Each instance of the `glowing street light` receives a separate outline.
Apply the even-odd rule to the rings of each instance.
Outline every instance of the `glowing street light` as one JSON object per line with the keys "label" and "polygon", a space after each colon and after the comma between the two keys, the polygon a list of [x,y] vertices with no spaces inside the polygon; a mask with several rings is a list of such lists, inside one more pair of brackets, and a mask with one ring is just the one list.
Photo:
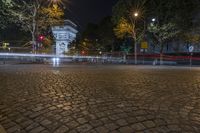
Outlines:
{"label": "glowing street light", "polygon": [[140,16],[139,15],[138,12],[135,12],[134,15],[136,17]]}
{"label": "glowing street light", "polygon": [[136,28],[135,30],[136,24],[136,19],[139,15],[138,11],[137,13],[136,11],[134,14],[135,19],[134,20],[134,41],[135,39],[134,51],[135,65],[137,64],[137,39],[136,30],[135,32]]}
{"label": "glowing street light", "polygon": [[155,22],[157,20],[154,18],[152,18],[152,22]]}

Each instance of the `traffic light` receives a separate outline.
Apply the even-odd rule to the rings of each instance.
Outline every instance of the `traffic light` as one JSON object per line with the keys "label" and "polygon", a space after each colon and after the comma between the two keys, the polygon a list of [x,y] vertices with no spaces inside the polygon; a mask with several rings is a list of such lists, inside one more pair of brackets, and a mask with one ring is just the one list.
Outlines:
{"label": "traffic light", "polygon": [[85,51],[83,51],[85,50],[81,51],[81,55],[85,55]]}
{"label": "traffic light", "polygon": [[44,41],[45,37],[46,36],[40,35],[38,39],[40,42]]}

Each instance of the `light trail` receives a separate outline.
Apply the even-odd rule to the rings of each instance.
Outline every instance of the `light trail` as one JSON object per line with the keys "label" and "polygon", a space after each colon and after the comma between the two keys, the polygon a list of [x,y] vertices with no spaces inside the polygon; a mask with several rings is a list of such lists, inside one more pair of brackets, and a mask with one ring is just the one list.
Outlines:
{"label": "light trail", "polygon": [[20,53],[0,53],[0,56],[13,57],[36,57],[51,58],[70,58],[85,59],[108,59],[109,57],[92,56],[70,56],[64,55],[60,56],[51,54],[34,54]]}

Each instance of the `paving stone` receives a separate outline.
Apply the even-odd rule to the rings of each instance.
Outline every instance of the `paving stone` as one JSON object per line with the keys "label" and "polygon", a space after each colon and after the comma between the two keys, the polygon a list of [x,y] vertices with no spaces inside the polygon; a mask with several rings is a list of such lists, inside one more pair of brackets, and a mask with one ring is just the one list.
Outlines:
{"label": "paving stone", "polygon": [[118,126],[117,125],[113,123],[108,123],[110,124],[103,125],[110,130],[111,131],[112,131],[118,128]]}
{"label": "paving stone", "polygon": [[22,128],[26,128],[27,127],[33,123],[35,123],[31,120],[27,120],[21,123],[20,124]]}
{"label": "paving stone", "polygon": [[165,121],[160,119],[155,119],[157,120],[154,120],[156,125],[158,126],[162,126],[167,124],[166,123]]}
{"label": "paving stone", "polygon": [[143,122],[144,126],[148,128],[152,128],[156,126],[154,122],[152,121],[147,121]]}
{"label": "paving stone", "polygon": [[136,123],[130,126],[134,129],[134,130],[139,131],[146,129],[144,125],[141,123]]}
{"label": "paving stone", "polygon": [[37,117],[33,120],[36,122],[40,122],[44,120],[45,118],[42,116],[38,116],[40,117]]}
{"label": "paving stone", "polygon": [[109,131],[107,128],[102,126],[103,127],[99,127],[95,129],[98,133],[108,133]]}
{"label": "paving stone", "polygon": [[73,107],[70,106],[66,106],[62,108],[65,110],[69,110]]}
{"label": "paving stone", "polygon": [[96,127],[104,125],[103,124],[101,121],[97,120],[93,120],[89,122],[93,127]]}
{"label": "paving stone", "polygon": [[168,125],[168,128],[172,131],[180,131],[181,130],[179,126],[175,125]]}
{"label": "paving stone", "polygon": [[17,123],[21,123],[25,121],[26,119],[24,117],[20,117],[15,120]]}
{"label": "paving stone", "polygon": [[134,117],[130,117],[126,119],[128,123],[132,124],[133,123],[137,123],[138,122],[136,118],[135,117],[133,118]]}
{"label": "paving stone", "polygon": [[69,129],[69,128],[63,125],[64,126],[59,127],[56,131],[53,132],[55,133],[65,133],[70,130]]}
{"label": "paving stone", "polygon": [[31,123],[27,128],[26,126],[26,130],[28,130],[28,131],[32,129],[36,128],[40,125],[37,123]]}
{"label": "paving stone", "polygon": [[116,123],[120,126],[124,126],[128,124],[124,119],[119,119],[121,120],[117,120]]}
{"label": "paving stone", "polygon": [[18,126],[13,126],[15,127],[12,127],[8,129],[7,128],[7,132],[11,133],[18,132],[21,130]]}
{"label": "paving stone", "polygon": [[147,120],[147,118],[143,116],[136,116],[137,121],[143,122],[143,121]]}
{"label": "paving stone", "polygon": [[52,122],[46,119],[40,122],[40,124],[44,126],[51,124]]}
{"label": "paving stone", "polygon": [[75,121],[71,121],[65,124],[71,129],[76,127],[80,124],[79,123]]}
{"label": "paving stone", "polygon": [[157,128],[157,132],[165,133],[166,132],[171,132],[169,128],[165,126],[161,126]]}
{"label": "paving stone", "polygon": [[0,122],[7,132],[20,133],[39,132],[44,133],[63,132],[67,129],[67,133],[85,132],[89,133],[124,132],[148,132],[199,132],[200,130],[200,108],[199,103],[200,89],[200,76],[198,68],[192,68],[189,72],[187,68],[156,66],[152,67],[148,66],[123,66],[125,65],[115,66],[94,65],[89,66],[67,65],[64,67],[53,68],[46,65],[20,65],[4,66],[0,65],[0,79],[1,83],[0,88]]}
{"label": "paving stone", "polygon": [[78,133],[78,131],[74,130],[72,130],[67,133]]}
{"label": "paving stone", "polygon": [[44,108],[41,106],[39,107],[37,107],[32,110],[36,112],[43,110],[42,109]]}
{"label": "paving stone", "polygon": [[50,108],[49,106],[49,110],[55,110],[57,108],[55,106],[51,106]]}
{"label": "paving stone", "polygon": [[120,118],[116,115],[111,115],[113,116],[109,116],[109,120],[110,119],[114,121],[119,119]]}
{"label": "paving stone", "polygon": [[12,128],[10,127],[15,127],[16,125],[14,122],[6,121],[7,122],[3,121],[6,123],[1,123],[5,129]]}
{"label": "paving stone", "polygon": [[118,130],[122,133],[133,133],[133,129],[132,129],[129,127],[122,127]]}
{"label": "paving stone", "polygon": [[45,126],[49,131],[53,131],[57,129],[60,125],[58,122],[54,122],[50,124]]}
{"label": "paving stone", "polygon": [[120,133],[120,131],[116,131],[118,130],[114,131],[109,132],[111,133]]}
{"label": "paving stone", "polygon": [[35,113],[33,113],[28,116],[32,119],[33,119],[39,116],[41,114],[37,112]]}
{"label": "paving stone", "polygon": [[84,133],[86,133],[92,129],[92,126],[88,124],[83,124],[85,125],[82,125],[78,127],[77,126],[77,131]]}
{"label": "paving stone", "polygon": [[64,105],[60,104],[56,106],[59,108],[62,108],[63,106]]}
{"label": "paving stone", "polygon": [[111,123],[112,121],[107,118],[101,118],[100,120],[105,124]]}
{"label": "paving stone", "polygon": [[78,118],[77,121],[81,124],[87,123],[88,121],[84,118]]}
{"label": "paving stone", "polygon": [[31,130],[30,133],[40,133],[43,129],[44,131],[44,127],[38,126],[40,127],[37,127]]}
{"label": "paving stone", "polygon": [[40,133],[50,133],[48,130],[44,130]]}

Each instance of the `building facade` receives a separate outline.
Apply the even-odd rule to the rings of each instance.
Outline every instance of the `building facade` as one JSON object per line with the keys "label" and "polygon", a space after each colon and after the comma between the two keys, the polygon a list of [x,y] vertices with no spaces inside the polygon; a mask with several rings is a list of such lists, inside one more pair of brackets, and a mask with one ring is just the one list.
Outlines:
{"label": "building facade", "polygon": [[53,35],[55,39],[56,44],[55,45],[55,51],[56,55],[63,55],[69,51],[68,46],[70,43],[76,39],[76,34],[78,33],[77,29],[77,25],[73,23],[73,22],[69,20],[65,20],[64,23],[64,25],[60,26],[53,26],[52,29]]}

